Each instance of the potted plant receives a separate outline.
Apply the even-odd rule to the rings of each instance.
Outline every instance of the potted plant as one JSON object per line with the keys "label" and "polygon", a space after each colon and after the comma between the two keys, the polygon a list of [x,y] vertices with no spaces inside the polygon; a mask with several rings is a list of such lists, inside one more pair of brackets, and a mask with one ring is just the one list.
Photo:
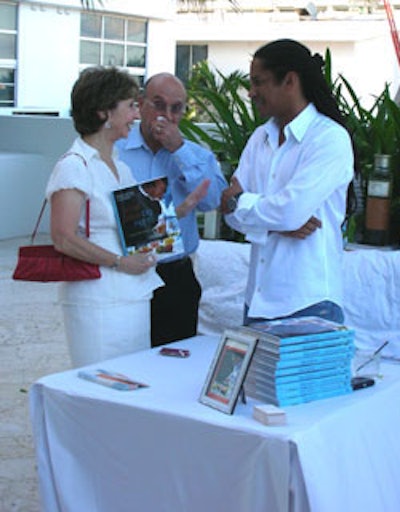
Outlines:
{"label": "potted plant", "polygon": [[356,225],[355,230],[358,241],[364,242],[366,205],[367,199],[368,182],[374,169],[375,155],[389,155],[391,160],[392,188],[390,211],[390,233],[389,244],[399,244],[400,196],[400,108],[390,96],[388,85],[386,85],[383,91],[375,100],[372,106],[368,109],[364,108],[351,85],[343,76],[339,75],[332,85],[332,89],[347,120],[348,125],[352,133],[359,161],[360,176],[358,176],[359,194],[360,203],[356,213],[352,219]]}
{"label": "potted plant", "polygon": [[[228,179],[238,164],[240,156],[249,137],[257,126],[263,121],[247,96],[250,86],[248,76],[242,72],[236,71],[226,76],[217,70],[213,72],[205,61],[195,66],[192,76],[187,86],[189,101],[189,108],[181,124],[182,133],[189,138],[207,144],[225,166]],[[205,127],[198,126],[201,122],[210,124]]]}

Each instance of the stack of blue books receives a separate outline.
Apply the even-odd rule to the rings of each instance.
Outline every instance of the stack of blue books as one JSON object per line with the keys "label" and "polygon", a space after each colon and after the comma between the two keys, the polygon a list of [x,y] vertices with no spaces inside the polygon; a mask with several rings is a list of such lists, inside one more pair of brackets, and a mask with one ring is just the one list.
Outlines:
{"label": "stack of blue books", "polygon": [[253,323],[243,329],[256,335],[259,340],[244,383],[244,390],[247,395],[261,401],[280,406],[293,405],[345,394],[352,392],[351,381],[351,364],[354,352],[354,331],[342,325],[317,317],[294,318]]}

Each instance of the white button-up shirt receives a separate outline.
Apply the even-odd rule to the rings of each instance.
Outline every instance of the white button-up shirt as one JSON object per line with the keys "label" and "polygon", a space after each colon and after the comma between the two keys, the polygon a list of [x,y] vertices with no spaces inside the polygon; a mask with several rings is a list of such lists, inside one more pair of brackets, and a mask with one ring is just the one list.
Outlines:
{"label": "white button-up shirt", "polygon": [[[329,300],[342,305],[341,260],[343,245],[341,227],[345,215],[347,188],[353,177],[353,152],[349,134],[342,126],[318,112],[313,104],[309,104],[284,130],[286,140],[282,145],[278,145],[279,129],[273,119],[256,129],[245,147],[235,174],[244,190],[234,213],[226,216],[227,224],[245,234],[248,241],[252,243],[249,275],[245,298],[249,311],[249,316],[269,318],[288,315],[323,300]],[[278,232],[298,229],[313,215],[322,221],[322,227],[303,240],[284,236]]]}

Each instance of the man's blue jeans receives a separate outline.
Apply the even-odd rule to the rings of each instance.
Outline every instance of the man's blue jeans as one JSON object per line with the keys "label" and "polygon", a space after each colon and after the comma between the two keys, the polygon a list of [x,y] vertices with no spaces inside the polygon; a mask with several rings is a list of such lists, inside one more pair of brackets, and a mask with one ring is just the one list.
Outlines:
{"label": "man's blue jeans", "polygon": [[243,325],[248,325],[252,322],[262,321],[269,320],[274,320],[286,318],[293,318],[307,316],[315,316],[319,317],[336,322],[343,325],[344,319],[343,309],[336,304],[330,301],[323,301],[303,309],[296,312],[288,316],[270,319],[268,318],[254,318],[248,316],[248,310],[249,308],[246,304],[245,307]]}

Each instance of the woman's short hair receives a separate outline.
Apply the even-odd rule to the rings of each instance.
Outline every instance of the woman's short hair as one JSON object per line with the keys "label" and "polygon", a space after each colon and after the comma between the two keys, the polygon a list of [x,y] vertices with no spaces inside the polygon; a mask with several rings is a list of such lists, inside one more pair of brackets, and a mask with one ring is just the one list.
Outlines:
{"label": "woman's short hair", "polygon": [[99,113],[114,109],[117,105],[119,101],[131,98],[137,99],[139,91],[138,85],[134,78],[125,71],[112,67],[107,68],[100,66],[98,67],[90,67],[83,70],[74,85],[71,94],[71,113],[76,131],[82,135],[87,135],[96,133],[105,122],[107,117],[102,118]]}

